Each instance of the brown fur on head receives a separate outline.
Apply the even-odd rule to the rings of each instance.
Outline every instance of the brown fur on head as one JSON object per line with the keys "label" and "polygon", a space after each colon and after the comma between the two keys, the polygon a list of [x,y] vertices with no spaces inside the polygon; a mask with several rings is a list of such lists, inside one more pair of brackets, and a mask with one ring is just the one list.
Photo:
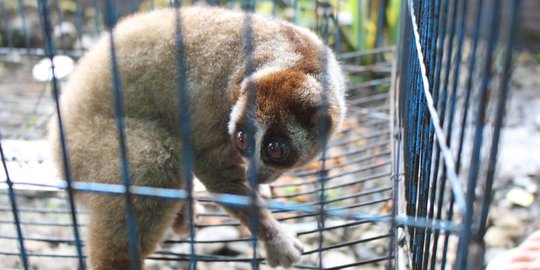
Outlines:
{"label": "brown fur on head", "polygon": [[[259,183],[267,183],[276,179],[285,171],[305,164],[313,159],[327,139],[341,121],[343,110],[337,102],[332,92],[336,89],[323,89],[323,85],[313,74],[309,74],[297,69],[276,70],[268,68],[256,72],[250,77],[245,79],[241,87],[241,95],[233,108],[229,122],[229,133],[233,141],[237,140],[239,132],[248,132],[248,125],[252,125],[254,136],[254,149],[246,151],[239,148],[244,157],[256,158],[258,177]],[[283,158],[278,160],[269,155],[269,147],[274,141],[282,146],[284,153]],[[251,109],[249,105],[249,91],[253,92],[255,104]],[[249,117],[249,110],[253,110],[253,119]],[[330,87],[339,87],[339,85],[333,85]]]}
{"label": "brown fur on head", "polygon": [[[256,15],[252,15],[254,73],[245,75],[247,57],[242,44],[245,14],[217,8],[181,8],[184,56],[187,68],[184,80],[188,86],[189,95],[193,172],[210,192],[248,196],[250,192],[246,179],[246,164],[241,157],[253,154],[260,183],[273,181],[285,170],[304,164],[314,157],[322,144],[321,140],[336,130],[345,113],[343,76],[333,54],[313,33],[290,24]],[[114,31],[117,60],[125,108],[125,132],[131,181],[133,185],[182,189],[183,141],[178,139],[179,111],[176,47],[175,9],[164,9],[131,16],[119,22]],[[115,122],[109,36],[105,36],[82,58],[63,91],[60,102],[73,180],[79,181],[121,184],[122,174],[118,133]],[[79,197],[89,212],[88,243],[89,256],[93,269],[130,269],[124,197],[94,193],[79,193]],[[154,250],[166,228],[172,225],[181,229],[181,218],[175,218],[183,205],[178,201],[133,196],[132,204],[136,219],[141,261]],[[300,259],[302,244],[286,232],[264,207],[257,211],[258,239],[264,241],[269,265],[289,266]],[[54,117],[50,125],[49,135],[58,168],[63,168],[58,125]],[[252,224],[249,209],[224,207],[245,225]],[[248,128],[248,122],[253,125],[255,148],[245,148],[245,132],[239,134],[239,128]],[[255,88],[254,118],[247,118],[249,84]],[[320,119],[329,125],[323,129]],[[279,159],[285,151],[286,157]]]}

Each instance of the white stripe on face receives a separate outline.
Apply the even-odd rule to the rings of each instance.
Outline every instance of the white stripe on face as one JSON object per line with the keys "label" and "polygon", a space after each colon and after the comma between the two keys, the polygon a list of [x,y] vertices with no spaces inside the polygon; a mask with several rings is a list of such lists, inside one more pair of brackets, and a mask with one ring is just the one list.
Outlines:
{"label": "white stripe on face", "polygon": [[231,136],[232,136],[235,131],[236,127],[236,123],[238,122],[240,118],[244,108],[246,105],[246,97],[245,95],[241,95],[236,103],[233,107],[231,112],[229,121],[228,126],[228,131]]}

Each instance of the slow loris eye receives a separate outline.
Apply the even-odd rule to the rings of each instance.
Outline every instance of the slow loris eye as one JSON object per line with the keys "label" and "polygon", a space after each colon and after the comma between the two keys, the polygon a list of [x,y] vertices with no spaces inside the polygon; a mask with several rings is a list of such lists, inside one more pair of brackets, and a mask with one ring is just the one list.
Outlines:
{"label": "slow loris eye", "polygon": [[248,142],[247,138],[247,134],[243,129],[239,129],[238,131],[237,129],[234,139],[234,141],[237,147],[243,152],[244,152],[247,150]]}
{"label": "slow loris eye", "polygon": [[279,139],[272,139],[267,142],[266,147],[266,152],[268,157],[271,161],[280,163],[286,160],[288,156],[289,152],[289,148],[287,144],[281,140]]}

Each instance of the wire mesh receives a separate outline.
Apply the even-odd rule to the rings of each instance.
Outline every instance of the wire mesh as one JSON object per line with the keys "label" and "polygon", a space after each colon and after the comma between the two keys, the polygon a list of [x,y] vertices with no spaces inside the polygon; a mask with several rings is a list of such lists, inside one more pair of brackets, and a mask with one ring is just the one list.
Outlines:
{"label": "wire mesh", "polygon": [[[414,0],[402,1],[397,66],[393,65],[389,9],[396,1],[258,1],[209,1],[205,4],[260,12],[265,9],[272,16],[284,17],[297,24],[305,23],[302,12],[309,11],[315,23],[311,26],[337,54],[348,80],[348,116],[341,131],[329,142],[318,161],[283,176],[269,187],[268,201],[256,204],[254,188],[248,196],[209,194],[191,174],[182,175],[187,189],[181,190],[131,185],[125,156],[119,158],[124,164],[123,183],[103,184],[71,181],[69,164],[63,168],[66,179],[60,180],[42,167],[51,167],[50,154],[42,142],[27,143],[13,140],[42,138],[44,124],[58,108],[58,97],[64,81],[59,64],[45,83],[29,82],[30,64],[43,57],[51,64],[58,54],[79,58],[102,31],[111,30],[117,19],[138,10],[160,8],[161,1],[68,1],[0,1],[2,11],[0,52],[3,68],[8,70],[22,68],[25,72],[11,74],[1,83],[3,108],[0,149],[3,165],[0,216],[0,268],[86,269],[89,213],[75,203],[73,192],[123,195],[129,208],[131,199],[141,196],[188,203],[189,233],[183,238],[169,233],[144,263],[159,268],[214,269],[218,267],[264,269],[268,266],[258,240],[216,205],[251,208],[268,207],[279,221],[290,226],[305,245],[301,261],[293,266],[298,269],[399,268],[403,264],[412,269],[482,269],[484,249],[483,243],[497,158],[497,149],[504,113],[521,1],[446,0],[426,1]],[[115,90],[119,137],[124,138],[120,76],[114,69],[117,59],[111,58]],[[181,78],[185,72],[181,21],[176,17],[176,71]],[[374,25],[375,31],[357,31],[353,37],[340,26],[345,23]],[[139,264],[135,226],[130,221],[132,266]],[[250,15],[245,15],[244,48],[250,56]],[[340,11],[348,4],[360,19],[352,21]],[[178,128],[179,137],[189,141],[189,124]],[[164,3],[174,9],[203,1]],[[189,91],[189,85],[178,84],[179,101]],[[201,205],[204,210],[195,221],[191,212]],[[201,239],[204,231],[212,232],[219,237]],[[250,228],[255,235],[258,228],[255,219]],[[232,228],[234,237],[220,235]],[[179,118],[185,119],[186,110],[178,110]],[[392,83],[394,95],[389,99],[388,90]],[[111,34],[111,53],[116,50]],[[51,90],[53,99],[43,98]],[[194,165],[186,162],[184,172]],[[191,150],[185,149],[183,156],[189,156]]]}
{"label": "wire mesh", "polygon": [[408,264],[411,269],[483,269],[484,244],[483,239],[487,226],[487,218],[491,200],[500,131],[503,121],[505,105],[508,96],[512,54],[519,15],[520,1],[418,1],[410,0],[402,7],[403,11],[399,50],[397,90],[394,98],[399,105],[399,116],[396,120],[396,128],[403,131],[403,136],[397,140],[397,147],[403,147],[402,168],[397,165],[395,170],[404,176],[404,214],[416,219],[425,219],[429,222],[447,221],[452,223],[457,230],[453,232],[446,230],[435,230],[431,228],[406,226],[405,243],[409,251]]}
{"label": "wire mesh", "polygon": [[[57,101],[63,85],[60,66],[54,67],[49,81],[37,87],[37,93],[52,91],[52,100],[38,99],[44,111],[33,111],[23,118],[29,121],[14,121],[13,126],[3,126],[1,146],[6,186],[2,191],[0,213],[1,267],[8,269],[24,268],[87,269],[87,240],[89,213],[75,202],[74,193],[96,193],[112,196],[122,195],[127,205],[130,248],[133,270],[139,267],[136,227],[130,214],[131,201],[142,196],[174,201],[180,200],[198,206],[188,207],[189,231],[187,236],[181,237],[168,233],[155,252],[146,259],[145,265],[160,268],[213,269],[218,267],[264,269],[268,266],[258,240],[217,205],[252,208],[268,207],[280,222],[289,226],[305,245],[301,261],[293,266],[299,269],[336,269],[366,267],[382,268],[393,267],[394,226],[396,222],[409,223],[409,219],[393,220],[393,186],[391,180],[390,107],[388,93],[391,81],[393,47],[384,39],[386,1],[363,1],[361,9],[378,11],[379,16],[365,19],[374,21],[376,26],[374,48],[345,49],[345,39],[349,38],[338,25],[343,21],[340,4],[334,5],[327,2],[271,1],[271,13],[277,16],[292,11],[291,22],[301,22],[301,10],[308,10],[317,20],[312,27],[336,51],[350,82],[348,86],[348,115],[343,128],[326,146],[320,159],[302,169],[288,173],[270,186],[270,197],[265,203],[255,204],[255,189],[247,196],[208,193],[190,173],[182,176],[187,189],[182,190],[132,185],[125,149],[119,158],[123,164],[122,182],[107,184],[72,181],[69,163],[63,167],[66,178],[61,180],[47,173],[31,173],[41,166],[51,166],[49,150],[36,149],[36,144],[9,140],[22,137],[41,138],[44,124],[53,113],[63,117]],[[51,64],[58,55],[77,57],[84,55],[86,39],[95,38],[101,31],[108,30],[110,37],[111,64],[118,135],[124,139],[122,85],[116,65],[114,34],[111,30],[119,18],[142,8],[154,9],[161,4],[156,1],[131,1],[127,4],[113,1],[71,1],[71,8],[63,5],[63,1],[42,1],[35,5],[24,2],[2,2],[2,44],[0,52],[5,63],[31,63],[44,56]],[[176,18],[176,66],[179,78],[185,76],[181,19]],[[253,1],[208,1],[209,4],[253,10],[265,4]],[[244,34],[245,49],[250,56],[250,17],[246,14]],[[189,123],[178,127],[179,138],[189,141]],[[28,78],[14,78],[6,87],[19,91],[18,84],[24,85]],[[177,92],[180,97],[189,93],[189,85],[179,83]],[[196,221],[190,212],[201,206],[206,210],[199,213]],[[171,3],[170,8],[178,10],[191,3]],[[204,230],[218,235],[208,239],[200,238]],[[185,103],[178,112],[181,119],[186,119]],[[255,236],[258,229],[256,219],[249,228]],[[75,29],[59,27],[66,22],[74,22]],[[235,232],[232,237],[219,234],[232,228]],[[21,153],[37,153],[40,158],[21,156]],[[192,164],[185,162],[183,171],[191,171]],[[22,18],[22,24],[15,25],[12,18]],[[63,145],[64,161],[70,155]],[[38,28],[31,24],[35,18],[39,19]],[[186,147],[183,157],[189,156],[191,150]]]}

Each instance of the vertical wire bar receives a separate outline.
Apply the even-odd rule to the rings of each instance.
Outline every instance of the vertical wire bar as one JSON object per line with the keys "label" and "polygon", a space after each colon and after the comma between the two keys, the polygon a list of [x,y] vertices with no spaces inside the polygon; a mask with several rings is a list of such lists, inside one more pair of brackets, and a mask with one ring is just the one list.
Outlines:
{"label": "vertical wire bar", "polygon": [[327,112],[329,107],[328,100],[328,90],[329,84],[327,71],[328,65],[328,52],[325,46],[328,42],[329,30],[329,23],[330,19],[327,13],[332,8],[330,7],[324,8],[322,27],[322,33],[324,37],[324,41],[319,53],[321,57],[322,66],[321,91],[321,100],[322,102],[318,109],[319,117],[317,120],[319,125],[319,129],[321,156],[320,160],[321,164],[321,167],[318,173],[318,182],[320,187],[319,200],[319,210],[317,219],[318,237],[317,246],[318,244],[318,265],[319,269],[323,269],[323,255],[324,233],[326,214],[325,210],[326,200],[326,181],[328,181],[328,172],[326,169],[326,146],[328,137],[325,132],[328,128],[329,125],[328,120],[324,116]]}
{"label": "vertical wire bar", "polygon": [[452,9],[452,13],[450,17],[450,26],[448,42],[448,49],[446,57],[446,65],[444,75],[444,80],[442,88],[440,104],[440,110],[441,126],[444,127],[444,121],[446,117],[446,110],[448,103],[448,88],[450,81],[450,73],[452,66],[455,62],[452,61],[453,56],[454,40],[455,35],[456,31],[456,21],[458,5],[458,1],[457,0],[453,2]]}
{"label": "vertical wire bar", "polygon": [[403,52],[408,43],[403,40],[404,33],[408,33],[405,29],[407,22],[411,22],[406,17],[406,5],[401,5],[399,16],[398,24],[397,45],[396,54],[398,56],[394,71],[394,80],[399,77],[399,81],[394,84],[394,103],[398,105],[392,107],[395,111],[391,113],[391,117],[396,117],[391,124],[397,124],[397,128],[394,132],[395,139],[394,154],[394,174],[392,179],[393,183],[392,196],[392,216],[391,225],[389,233],[391,237],[389,244],[389,257],[387,267],[388,270],[395,269],[398,264],[398,260],[399,248],[397,244],[397,240],[399,236],[398,226],[396,220],[399,213],[400,205],[400,189],[399,181],[403,178],[401,177],[402,171],[401,159],[402,157],[401,148],[404,147],[403,137],[404,117],[403,108],[405,104],[403,101],[406,87],[404,85],[405,80],[400,71],[405,73],[404,64],[409,62],[407,56],[410,54],[404,54]]}
{"label": "vertical wire bar", "polygon": [[[425,128],[429,120],[428,112],[425,108],[425,104],[423,99],[420,99],[421,108],[418,113],[417,132],[417,150],[418,152],[417,171],[414,176],[417,177],[417,191],[415,212],[414,216],[416,221],[419,218],[423,218],[424,212],[423,204],[425,195],[425,187],[427,180],[425,177],[425,170],[427,151],[427,137],[425,132],[429,130]],[[418,6],[419,12],[418,21],[417,23],[421,29],[420,36],[421,38],[420,42],[424,53],[431,51],[426,41],[427,37],[428,39],[427,30],[430,22],[427,17],[428,9],[428,1],[423,1]],[[413,239],[415,248],[413,259],[413,264],[415,265],[415,269],[418,269],[422,263],[422,254],[424,242],[424,236],[425,230],[419,227],[415,227],[415,231]],[[422,78],[417,78],[420,83]],[[429,63],[425,63],[429,67]]]}
{"label": "vertical wire bar", "polygon": [[[382,40],[383,26],[385,14],[384,11],[385,10],[384,5],[385,0],[378,0],[377,28],[376,33],[375,46],[373,47],[377,48],[381,47]],[[381,61],[381,52],[376,55],[375,61],[376,63]]]}
{"label": "vertical wire bar", "polygon": [[184,41],[181,11],[182,1],[180,0],[175,7],[175,24],[176,28],[175,37],[175,41],[177,64],[177,75],[178,79],[177,88],[177,93],[179,101],[179,107],[177,118],[179,122],[177,131],[182,143],[182,167],[181,171],[187,193],[187,198],[188,210],[187,210],[189,234],[190,253],[188,269],[193,270],[197,269],[197,257],[195,247],[195,236],[193,202],[193,177],[192,173],[193,167],[193,155],[191,135],[191,127],[189,111],[190,111],[188,86],[186,73],[186,63]]}
{"label": "vertical wire bar", "polygon": [[[409,95],[412,91],[408,91],[410,82],[410,75],[412,71],[412,63],[411,58],[413,49],[412,48],[413,45],[411,39],[407,39],[401,38],[411,33],[412,30],[411,25],[410,15],[407,11],[409,7],[406,5],[402,5],[400,14],[402,14],[400,33],[399,37],[402,46],[398,46],[399,53],[400,57],[399,70],[403,71],[403,74],[400,74],[399,89],[399,100],[400,104],[404,104],[399,109],[402,132],[403,136],[402,137],[403,146],[404,172],[406,183],[403,185],[408,185],[410,167],[408,163],[410,151],[409,152],[410,145],[409,141],[410,139],[408,135],[410,122],[408,117],[411,104],[411,99]],[[406,214],[410,213],[408,209],[409,205],[408,201],[410,190],[408,186],[404,187],[404,194],[406,202],[405,207]]]}
{"label": "vertical wire bar", "polygon": [[[461,60],[464,38],[465,26],[465,22],[467,15],[467,0],[463,0],[460,8],[461,12],[459,21],[458,40],[458,46],[454,62],[454,71],[452,80],[452,89],[450,99],[450,105],[448,117],[447,130],[447,139],[446,143],[450,148],[453,129],[454,118],[455,114],[457,101],[457,91],[461,66]],[[445,253],[447,252],[447,246],[448,244],[447,239],[445,239]],[[452,207],[454,198],[452,197],[450,207]],[[451,217],[453,213],[453,209],[449,213],[449,217]],[[443,257],[446,258],[446,253]],[[446,171],[442,174],[445,175]]]}
{"label": "vertical wire bar", "polygon": [[[413,174],[414,180],[413,185],[412,200],[413,204],[412,209],[412,214],[417,221],[418,216],[419,188],[421,179],[419,173],[422,151],[421,145],[423,116],[425,109],[425,102],[422,96],[422,90],[423,86],[422,81],[422,75],[418,74],[421,72],[415,72],[415,91],[417,110],[413,116],[415,119],[413,139],[414,138]],[[416,264],[418,260],[419,248],[418,244],[419,240],[417,236],[419,228],[415,226],[412,228],[413,232],[411,237],[413,249],[413,264]],[[421,0],[415,0],[417,10],[410,10],[416,14],[422,14],[422,5],[419,4]],[[422,25],[422,15],[416,18],[415,24]],[[415,70],[420,70],[420,65],[419,60],[415,62]],[[415,47],[424,45],[423,44],[415,43]],[[421,37],[425,37],[425,33],[423,31]],[[424,48],[416,48],[422,50]]]}
{"label": "vertical wire bar", "polygon": [[[434,79],[436,66],[437,67],[441,60],[437,56],[437,42],[439,38],[439,24],[440,0],[434,1],[431,20],[433,21],[432,28],[432,33],[430,43],[434,46],[430,53],[430,65],[431,63],[429,78]],[[437,178],[431,175],[433,158],[431,153],[426,161],[430,164],[424,173],[427,173],[426,177],[431,177],[431,183],[428,191],[429,195],[429,199],[427,215],[428,220],[433,219],[435,206],[434,206],[437,189]],[[424,264],[422,269],[427,269],[427,264],[430,258],[429,248],[431,243],[431,235],[433,231],[431,227],[428,227],[425,234],[424,255],[423,260]],[[431,147],[431,151],[435,151],[435,159],[439,158],[438,146],[434,142],[434,127],[430,120],[428,135],[429,137],[428,147]],[[433,95],[434,104],[438,103],[439,88],[434,85],[431,90]],[[434,168],[438,169],[438,162],[434,162]],[[428,198],[426,198],[427,203]]]}
{"label": "vertical wire bar", "polygon": [[0,157],[2,161],[4,172],[6,176],[6,183],[8,186],[8,194],[15,227],[16,227],[17,237],[19,248],[20,253],[19,253],[24,269],[30,269],[28,261],[28,258],[24,242],[24,236],[22,230],[17,204],[15,191],[13,187],[13,183],[10,177],[8,167],[7,169],[6,159],[1,142],[2,138],[2,134],[0,132]]}
{"label": "vertical wire bar", "polygon": [[[461,168],[461,163],[463,148],[463,144],[465,136],[466,125],[468,117],[471,96],[472,86],[472,81],[474,73],[474,68],[476,65],[476,60],[480,30],[480,24],[482,16],[483,4],[483,0],[478,0],[476,5],[475,24],[476,26],[474,30],[473,37],[473,42],[472,51],[470,59],[468,68],[469,72],[465,88],[465,99],[462,111],[463,111],[461,122],[461,128],[459,137],[457,157],[456,158],[456,172],[459,173]],[[447,220],[451,220],[453,215],[453,210],[455,198],[452,194],[450,201]],[[444,251],[448,250],[449,233],[445,233],[445,236],[443,250]],[[442,258],[443,266],[443,270],[444,270],[447,255],[445,251]]]}
{"label": "vertical wire bar", "polygon": [[429,82],[427,78],[426,69],[424,62],[424,55],[420,47],[420,39],[418,29],[416,16],[413,9],[414,5],[412,0],[408,0],[408,4],[412,13],[410,14],[411,18],[411,22],[414,29],[413,33],[415,36],[414,40],[417,45],[416,49],[417,49],[416,55],[419,57],[417,62],[421,72],[421,77],[423,85],[423,96],[430,112],[435,128],[436,135],[439,139],[438,143],[442,150],[444,156],[445,166],[448,168],[452,185],[452,191],[456,199],[459,208],[465,211],[465,201],[464,194],[457,175],[454,169],[455,165],[450,149],[447,146],[441,139],[445,139],[445,136],[440,125],[440,118],[433,103],[433,99],[431,94],[429,91]]}
{"label": "vertical wire bar", "polygon": [[341,44],[340,23],[339,18],[340,17],[339,15],[341,6],[340,5],[341,1],[337,1],[336,7],[335,24],[335,33],[334,48],[334,52],[339,55]]}
{"label": "vertical wire bar", "polygon": [[137,12],[138,5],[138,3],[139,5],[138,0],[130,0],[130,9],[132,10],[129,10],[133,13]]}
{"label": "vertical wire bar", "polygon": [[[242,0],[242,9],[246,12],[253,12],[255,11],[256,1],[257,0]],[[251,21],[251,18],[250,19]]]}
{"label": "vertical wire bar", "polygon": [[[411,71],[406,74],[405,84],[402,88],[405,93],[405,97],[407,104],[405,108],[404,116],[406,120],[405,125],[405,154],[407,156],[405,159],[405,170],[407,182],[406,194],[407,202],[406,212],[409,216],[412,212],[411,208],[412,206],[412,183],[413,179],[412,174],[412,153],[413,145],[412,126],[413,122],[412,119],[415,101],[414,91],[407,91],[404,89],[411,89],[415,68],[415,61],[407,61],[407,68],[403,70]],[[413,56],[415,44],[409,38],[408,45],[409,52],[405,53],[407,60],[410,60],[409,56]],[[410,21],[410,13],[407,11],[407,20],[405,24],[406,28],[406,33],[412,33],[412,27]],[[408,5],[405,9],[409,10]]]}
{"label": "vertical wire bar", "polygon": [[[435,202],[437,194],[437,191],[439,191],[437,212],[438,216],[436,220],[439,220],[442,212],[442,208],[444,196],[444,188],[446,184],[446,179],[444,176],[439,183],[439,173],[440,149],[437,144],[434,144],[435,150],[434,167],[432,177],[434,184],[433,183],[430,199],[430,210],[428,214],[429,219],[433,219],[435,208]],[[437,59],[437,70],[434,74],[435,78],[434,101],[436,105],[438,102],[439,87],[440,81],[440,76],[442,68],[444,45],[444,41],[446,34],[446,28],[448,5],[448,1],[446,0],[444,4],[442,28],[442,34],[438,44],[439,52]],[[427,239],[425,247],[424,264],[425,262],[424,269],[428,268],[429,258],[432,258],[431,263],[431,269],[434,269],[436,261],[438,239],[440,231],[435,229],[434,236],[434,241],[432,249],[432,257],[429,252],[429,248],[431,243],[431,229],[428,229],[429,233],[426,235]],[[444,117],[441,115],[442,120],[441,125],[444,123]],[[438,24],[438,13],[436,19],[436,24]],[[439,105],[440,108],[444,102],[441,102]],[[439,6],[435,11],[439,12]],[[438,186],[440,189],[436,190]]]}
{"label": "vertical wire bar", "polygon": [[492,198],[493,198],[492,189],[498,152],[498,145],[504,118],[506,103],[509,93],[509,83],[511,75],[512,58],[512,54],[515,43],[518,26],[520,22],[519,12],[521,4],[521,0],[513,0],[512,10],[511,25],[509,31],[509,36],[505,47],[507,51],[505,57],[503,67],[503,72],[499,88],[500,93],[497,105],[494,127],[494,132],[491,145],[488,168],[487,169],[486,184],[484,192],[485,196],[483,203],[482,211],[480,217],[478,237],[483,240],[487,227],[487,219]]}
{"label": "vertical wire bar", "polygon": [[458,269],[464,269],[467,265],[467,257],[469,244],[471,237],[475,196],[475,190],[477,185],[480,166],[480,153],[483,141],[484,131],[484,124],[486,116],[486,109],[488,101],[490,88],[488,89],[491,79],[491,69],[493,62],[493,54],[498,37],[500,20],[500,10],[501,4],[500,0],[495,0],[490,24],[494,29],[489,35],[486,60],[484,64],[484,75],[481,80],[478,115],[476,121],[476,128],[474,138],[474,142],[467,188],[467,198],[466,202],[467,206],[463,223],[463,229],[458,246],[458,255],[457,263]]}
{"label": "vertical wire bar", "polygon": [[322,102],[318,109],[319,113],[318,124],[319,122],[319,129],[321,156],[320,160],[321,166],[318,175],[319,179],[318,180],[320,188],[319,199],[319,213],[317,222],[318,234],[318,262],[320,270],[324,268],[323,261],[324,230],[325,226],[326,212],[325,208],[326,202],[326,183],[328,180],[328,172],[326,168],[326,155],[327,149],[326,149],[328,137],[327,133],[329,125],[328,119],[323,116],[327,114],[329,108],[328,93],[327,93],[329,85],[327,69],[328,63],[328,53],[324,44],[322,44],[320,53],[322,62],[321,95],[321,100]]}
{"label": "vertical wire bar", "polygon": [[100,10],[98,2],[98,0],[94,0],[93,2],[93,6],[95,14],[95,25],[96,35],[100,33],[101,31],[101,26],[99,18],[100,16]]}
{"label": "vertical wire bar", "polygon": [[[62,8],[60,2],[60,0],[54,0],[55,2],[56,12],[58,15],[58,19],[57,26],[59,30],[59,35],[60,33],[59,40],[62,47],[61,48],[61,49],[65,49],[64,47],[65,43],[64,42],[65,38],[63,26],[63,21],[64,23],[62,12]],[[54,30],[53,33],[54,35]]]}
{"label": "vertical wire bar", "polygon": [[[247,175],[250,193],[249,195],[250,201],[249,212],[251,217],[251,221],[249,225],[252,236],[251,235],[252,249],[252,255],[251,266],[253,270],[258,270],[260,266],[260,262],[257,258],[257,251],[258,241],[257,237],[258,233],[259,218],[258,213],[259,207],[257,199],[258,182],[257,179],[257,161],[254,157],[255,145],[255,126],[254,122],[256,118],[255,116],[256,86],[254,81],[248,78],[247,88],[247,100],[248,104],[247,109],[247,119],[248,151],[248,162]],[[250,12],[255,7],[251,5],[250,0],[246,0],[242,2],[244,10],[243,33],[243,41],[244,51],[246,55],[246,72],[245,77],[249,78],[255,71],[253,58],[254,45],[252,23],[252,15]]]}
{"label": "vertical wire bar", "polygon": [[111,68],[112,72],[113,88],[115,111],[115,117],[119,139],[120,155],[122,171],[122,183],[126,189],[124,194],[126,203],[125,209],[126,211],[129,241],[129,252],[131,260],[131,269],[141,269],[139,254],[137,231],[135,218],[132,202],[133,199],[130,190],[131,183],[130,174],[130,170],[128,160],[127,147],[125,129],[125,122],[123,96],[121,90],[121,81],[118,64],[116,56],[116,51],[114,41],[114,33],[113,29],[117,19],[116,0],[106,0],[105,4],[106,16],[106,22],[109,32],[111,60]]}
{"label": "vertical wire bar", "polygon": [[[357,28],[358,26],[358,32],[356,38],[356,42],[357,46],[356,50],[359,51],[363,50],[362,49],[361,43],[362,41],[362,27],[364,26],[362,20],[363,18],[362,13],[362,9],[361,4],[362,6],[362,0],[357,0],[357,5],[358,9],[356,15],[358,19],[358,23]],[[357,65],[361,63],[361,56],[360,56],[356,58],[356,63]]]}
{"label": "vertical wire bar", "polygon": [[[395,269],[394,265],[397,266],[397,262],[394,264],[393,262],[397,260],[398,248],[396,243],[398,229],[397,226],[396,218],[398,214],[399,204],[398,196],[399,190],[399,182],[401,178],[400,166],[401,152],[401,137],[396,131],[396,144],[394,147],[395,151],[394,158],[394,173],[392,177],[392,216],[391,225],[389,233],[391,235],[389,245],[389,256],[387,267],[388,270]],[[401,130],[401,123],[397,125]]]}
{"label": "vertical wire bar", "polygon": [[[415,216],[416,212],[417,194],[417,162],[418,150],[417,141],[418,137],[417,131],[418,113],[420,105],[420,100],[417,83],[418,79],[418,75],[416,74],[419,68],[417,63],[413,60],[412,68],[415,72],[412,73],[409,83],[413,90],[411,93],[411,109],[409,112],[408,118],[410,122],[410,128],[408,133],[410,141],[409,148],[410,153],[409,160],[410,163],[409,168],[409,176],[408,185],[409,190],[408,211],[408,216]],[[416,248],[414,240],[414,236],[417,228],[410,227],[410,236],[411,246],[413,253],[416,252]],[[412,48],[416,48],[416,43],[414,43]]]}
{"label": "vertical wire bar", "polygon": [[[429,180],[430,164],[432,150],[429,146],[432,139],[429,135],[434,127],[430,120],[428,111],[426,108],[423,112],[422,123],[422,140],[421,169],[419,178],[420,180],[421,188],[419,188],[417,215],[423,218],[427,215],[427,197],[429,194],[430,178]],[[433,10],[433,4],[429,1],[424,1],[422,7],[422,17],[424,21],[422,25],[424,53],[427,55],[432,55],[433,47],[433,43],[429,42],[432,38]],[[426,229],[424,228],[417,228],[421,232],[417,234],[419,251],[415,255],[416,266],[418,270],[423,265],[424,253],[425,253],[424,249]],[[434,65],[430,57],[426,58],[427,74],[431,73]],[[433,93],[433,88],[429,91]]]}
{"label": "vertical wire bar", "polygon": [[5,35],[7,40],[7,44],[9,48],[13,48],[12,33],[10,28],[9,17],[7,11],[6,5],[5,4],[5,0],[0,0],[0,6],[2,9],[2,13],[4,29]]}
{"label": "vertical wire bar", "polygon": [[66,135],[63,124],[59,101],[60,87],[55,72],[54,60],[55,48],[54,41],[51,34],[51,26],[49,16],[49,7],[48,0],[38,1],[38,9],[42,31],[45,42],[45,50],[48,58],[51,64],[51,68],[52,80],[51,78],[52,90],[54,99],[59,131],[62,156],[63,166],[63,172],[66,179],[66,188],[68,195],[68,200],[73,232],[76,244],[78,264],[78,268],[82,270],[86,268],[85,266],[84,257],[82,250],[82,243],[78,226],[78,219],[76,213],[76,208],[72,185],[73,181],[67,146]]}
{"label": "vertical wire bar", "polygon": [[299,5],[298,0],[293,0],[293,22],[294,24],[298,24],[298,15]]}
{"label": "vertical wire bar", "polygon": [[81,48],[80,48],[82,53],[84,50],[82,42],[83,29],[82,24],[82,15],[81,0],[76,0],[76,25],[77,39]]}
{"label": "vertical wire bar", "polygon": [[324,43],[328,44],[329,40],[330,32],[329,30],[331,17],[331,7],[329,3],[324,3],[321,5],[323,9],[323,21],[321,27],[321,31]]}
{"label": "vertical wire bar", "polygon": [[24,5],[23,0],[19,0],[18,3],[19,14],[21,17],[23,30],[23,34],[24,38],[25,46],[27,49],[28,50],[30,50],[30,44],[29,37],[28,28],[26,20]]}
{"label": "vertical wire bar", "polygon": [[[414,176],[414,164],[415,142],[414,121],[416,114],[418,95],[414,90],[416,89],[413,83],[416,79],[417,75],[418,67],[417,61],[409,61],[408,73],[407,78],[406,89],[412,89],[405,92],[409,95],[406,98],[408,102],[406,114],[407,123],[406,124],[406,135],[405,139],[407,144],[406,151],[406,173],[407,185],[406,190],[407,204],[406,213],[410,216],[414,215],[415,204],[416,200],[416,190],[413,183],[417,180]],[[407,12],[407,23],[408,29],[407,33],[411,33],[414,31],[411,23],[412,19],[411,14],[413,12],[408,5],[406,8]],[[408,55],[415,56],[416,44],[413,39],[409,39],[409,51]],[[414,233],[414,228],[409,228],[411,250],[414,252],[414,249],[412,237]]]}
{"label": "vertical wire bar", "polygon": [[[444,121],[446,117],[446,109],[448,97],[448,86],[450,78],[450,73],[452,61],[453,42],[455,34],[455,20],[457,15],[458,1],[455,1],[453,6],[452,11],[449,35],[449,51],[446,58],[447,60],[447,64],[445,68],[444,80],[443,85],[443,90],[441,96],[441,120]],[[452,130],[453,112],[449,114],[450,121],[447,125],[447,139],[445,143],[450,147]],[[445,244],[443,248],[443,253],[442,266],[443,270],[446,266],[445,258],[447,258],[448,246],[447,238],[445,238]],[[443,168],[442,177],[442,181],[441,188],[444,189],[446,182],[447,171],[446,168]],[[441,207],[444,200],[444,194],[441,189],[440,198]],[[451,194],[451,198],[450,208],[454,209],[453,208],[453,200],[454,196]],[[453,210],[451,210],[447,217],[450,217],[453,215]],[[445,232],[445,236],[449,237],[449,232]],[[441,213],[437,217],[442,216],[442,210]],[[449,222],[452,218],[448,218]],[[457,61],[460,61],[459,56]],[[455,80],[454,83],[458,83]],[[438,244],[438,241],[435,242]],[[459,173],[458,171],[455,172]]]}

